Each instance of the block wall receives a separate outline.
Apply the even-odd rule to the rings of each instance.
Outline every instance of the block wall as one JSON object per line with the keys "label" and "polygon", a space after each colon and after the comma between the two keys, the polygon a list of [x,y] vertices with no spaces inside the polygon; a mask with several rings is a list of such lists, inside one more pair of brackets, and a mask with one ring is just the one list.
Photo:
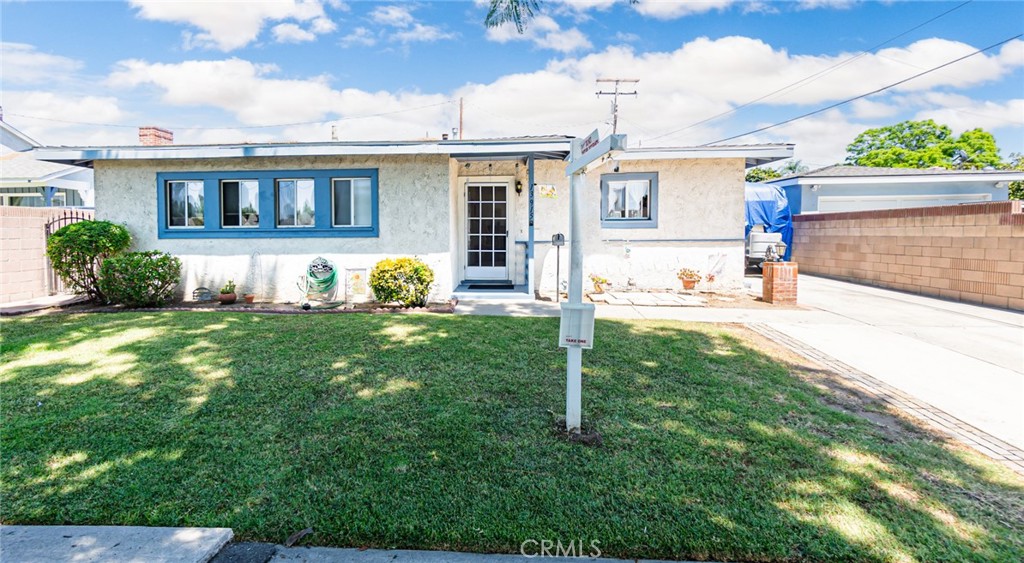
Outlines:
{"label": "block wall", "polygon": [[[58,208],[40,208],[5,206],[0,206],[0,303],[7,303],[43,297],[50,294],[49,273],[45,251],[45,225],[65,211]],[[91,212],[77,211],[74,213],[91,217]]]}
{"label": "block wall", "polygon": [[922,208],[798,215],[794,217],[794,258],[802,272],[955,300],[1024,311],[1024,201],[1005,201],[988,203]]}

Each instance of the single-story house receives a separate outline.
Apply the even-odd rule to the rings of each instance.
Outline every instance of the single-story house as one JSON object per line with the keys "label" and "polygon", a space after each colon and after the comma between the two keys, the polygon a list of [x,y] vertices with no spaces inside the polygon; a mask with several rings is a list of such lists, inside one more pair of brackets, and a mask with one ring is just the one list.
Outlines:
{"label": "single-story house", "polygon": [[[313,257],[323,256],[343,270],[349,299],[366,284],[350,283],[384,257],[419,256],[435,270],[434,298],[468,294],[489,282],[504,282],[510,293],[533,299],[536,290],[551,295],[556,289],[556,267],[551,235],[568,232],[568,179],[565,172],[572,137],[550,136],[499,139],[384,142],[343,142],[95,147],[46,147],[35,150],[39,159],[95,169],[97,218],[127,225],[138,249],[164,250],[182,258],[185,295],[202,286],[214,290],[230,278],[263,299],[294,301],[300,296],[295,283]],[[607,277],[613,285],[653,288],[679,287],[675,272],[682,267],[715,272],[718,286],[740,288],[744,269],[744,169],[792,157],[793,145],[760,145],[631,149],[611,154],[587,175],[584,205],[585,273]],[[562,250],[561,279],[567,278],[568,248]]]}
{"label": "single-story house", "polygon": [[961,170],[893,168],[835,165],[764,182],[782,187],[785,191],[793,214],[921,207],[1007,200],[1009,182],[1024,180],[1024,172],[999,170]]}
{"label": "single-story house", "polygon": [[4,121],[0,114],[0,206],[43,207],[91,207],[93,192],[93,171],[85,167],[36,160],[31,151],[40,144]]}

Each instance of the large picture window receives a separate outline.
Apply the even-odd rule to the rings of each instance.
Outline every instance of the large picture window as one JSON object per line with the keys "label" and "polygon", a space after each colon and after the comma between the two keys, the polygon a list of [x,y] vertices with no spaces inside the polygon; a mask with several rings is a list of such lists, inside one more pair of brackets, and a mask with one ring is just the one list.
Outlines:
{"label": "large picture window", "polygon": [[167,207],[168,215],[167,224],[169,228],[200,228],[205,225],[204,216],[204,185],[202,181],[188,180],[184,181],[173,181],[167,182]]}
{"label": "large picture window", "polygon": [[276,181],[277,210],[277,226],[282,227],[315,227],[315,214],[314,181],[310,179],[289,179]]}
{"label": "large picture window", "polygon": [[221,197],[222,227],[236,227],[255,228],[259,226],[259,185],[257,180],[226,180],[221,182]]}
{"label": "large picture window", "polygon": [[362,226],[370,226],[372,222],[372,185],[369,178],[332,179],[332,224],[337,227]]}
{"label": "large picture window", "polygon": [[601,209],[601,220],[603,228],[653,228],[657,226],[657,173],[623,173],[621,174],[606,174],[601,177],[602,202]]}
{"label": "large picture window", "polygon": [[157,212],[157,234],[160,239],[272,238],[313,238],[324,237],[357,238],[379,236],[379,171],[372,168],[348,169],[313,169],[292,170],[243,170],[158,172],[156,176]]}

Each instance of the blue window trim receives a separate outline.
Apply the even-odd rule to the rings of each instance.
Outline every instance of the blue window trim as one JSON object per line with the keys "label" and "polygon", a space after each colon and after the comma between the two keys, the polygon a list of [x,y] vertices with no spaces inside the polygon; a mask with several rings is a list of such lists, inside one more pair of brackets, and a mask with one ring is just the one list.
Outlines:
{"label": "blue window trim", "polygon": [[[318,169],[314,170],[267,170],[199,172],[162,172],[157,174],[156,190],[157,200],[157,231],[159,239],[266,238],[311,238],[324,237],[375,238],[379,236],[379,186],[377,169]],[[371,226],[332,226],[331,179],[369,178],[371,182],[372,214]],[[315,226],[310,228],[277,227],[275,179],[314,179]],[[222,180],[239,180],[243,179],[257,180],[259,184],[259,226],[255,228],[222,227],[220,186]],[[204,186],[204,226],[200,228],[168,228],[166,182],[176,180],[189,180],[202,181]]]}
{"label": "blue window trim", "polygon": [[[638,229],[657,228],[658,224],[658,172],[645,172],[643,173],[616,173],[602,174],[600,182],[601,188],[601,204],[600,211],[601,227],[608,229]],[[651,199],[650,203],[651,217],[647,219],[605,219],[605,213],[608,203],[608,182],[613,181],[628,181],[630,180],[649,180],[651,188],[650,195]]]}

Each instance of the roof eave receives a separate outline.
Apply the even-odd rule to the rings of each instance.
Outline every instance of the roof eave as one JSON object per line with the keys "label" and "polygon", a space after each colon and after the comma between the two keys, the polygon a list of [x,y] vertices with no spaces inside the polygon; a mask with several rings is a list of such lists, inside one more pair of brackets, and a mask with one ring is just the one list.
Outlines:
{"label": "roof eave", "polygon": [[405,143],[383,144],[321,144],[192,146],[126,147],[41,147],[34,150],[34,156],[40,160],[65,164],[88,165],[97,160],[205,159],[259,157],[304,156],[374,156],[397,155],[524,155],[534,153],[567,153],[571,144],[567,141],[546,140],[535,141],[466,143]]}
{"label": "roof eave", "polygon": [[881,184],[904,183],[946,183],[969,182],[989,182],[993,184],[1003,182],[1024,181],[1024,172],[1015,172],[993,173],[987,173],[942,175],[938,174],[916,175],[847,176],[805,176],[785,178],[772,180],[767,183],[794,185],[829,185],[852,184]]}

